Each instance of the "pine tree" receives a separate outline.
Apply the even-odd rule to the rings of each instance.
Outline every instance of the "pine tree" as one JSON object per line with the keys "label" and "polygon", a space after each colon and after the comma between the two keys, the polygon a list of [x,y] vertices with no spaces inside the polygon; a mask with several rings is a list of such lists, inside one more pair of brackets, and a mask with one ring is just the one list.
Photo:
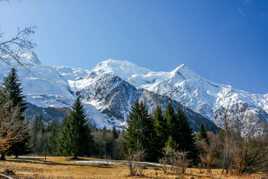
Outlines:
{"label": "pine tree", "polygon": [[115,149],[117,149],[118,141],[117,139],[119,138],[119,134],[115,127],[113,127],[112,132],[111,147],[112,148],[111,153],[111,159],[116,159],[116,156],[119,156],[115,153],[119,152]]}
{"label": "pine tree", "polygon": [[158,157],[157,154],[157,150],[159,150],[155,147],[156,135],[153,124],[153,121],[148,112],[145,106],[142,102],[140,103],[139,104],[138,102],[133,105],[130,114],[129,112],[128,127],[125,134],[126,141],[129,152],[135,152],[144,151],[144,159],[147,161],[157,161]]}
{"label": "pine tree", "polygon": [[162,150],[165,146],[165,143],[168,139],[168,134],[167,123],[164,117],[163,116],[162,110],[160,106],[159,107],[158,105],[153,114],[154,123],[154,127],[156,134],[156,143],[158,151],[160,158],[162,155]]}
{"label": "pine tree", "polygon": [[165,143],[164,148],[166,150],[175,150],[176,148],[176,144],[174,140],[173,140],[171,136],[170,135]]}
{"label": "pine tree", "polygon": [[201,124],[199,134],[199,140],[204,140],[208,145],[209,143],[209,138],[208,140],[207,129],[203,126],[205,125]]}
{"label": "pine tree", "polygon": [[93,138],[91,134],[91,131],[86,119],[82,104],[81,105],[80,97],[78,97],[75,102],[70,113],[64,120],[63,126],[60,139],[60,153],[63,155],[71,155],[75,159],[79,156],[85,155],[89,155],[90,154],[90,150],[92,150]]}
{"label": "pine tree", "polygon": [[58,155],[59,153],[59,146],[60,140],[59,142],[60,134],[61,130],[58,130],[62,128],[61,123],[55,120],[48,124],[47,131],[47,149],[48,154],[53,155]]}
{"label": "pine tree", "polygon": [[175,141],[175,138],[178,126],[178,121],[176,116],[176,112],[175,114],[174,109],[172,103],[169,103],[164,114],[165,122],[166,120],[167,135],[171,136]]}
{"label": "pine tree", "polygon": [[44,144],[44,136],[45,128],[42,117],[41,116],[37,116],[33,121],[31,129],[31,138],[30,142],[32,151],[34,154],[40,154],[42,153],[44,149],[43,150]]}
{"label": "pine tree", "polygon": [[141,134],[141,123],[142,123],[139,116],[140,116],[140,107],[138,102],[136,102],[132,107],[130,112],[129,113],[128,122],[128,127],[125,133],[126,142],[129,152],[134,152],[139,150],[143,150],[139,144],[142,142],[140,141],[142,137]]}
{"label": "pine tree", "polygon": [[182,110],[178,109],[178,113],[175,113],[173,107],[171,103],[169,103],[166,110],[165,115],[165,119],[166,119],[169,132],[168,134],[170,135],[176,144],[176,151],[184,152],[188,152],[188,158],[192,160],[194,162],[196,162],[198,158],[198,153],[196,145],[195,147],[194,135],[193,137],[193,132],[188,123],[187,118]]}
{"label": "pine tree", "polygon": [[[26,109],[26,105],[22,91],[21,84],[18,79],[16,70],[13,67],[10,72],[6,78],[4,79],[3,88],[4,92],[7,94],[7,98],[11,101],[14,108],[18,108],[20,113],[17,119],[19,124],[24,125],[22,128],[25,128],[27,125],[25,121],[25,115],[24,113]],[[18,155],[20,155],[25,153],[29,151],[28,144],[30,138],[29,134],[26,130],[22,135],[24,135],[21,137],[25,140],[20,141],[12,146],[10,150],[10,153],[15,155],[17,159]]]}
{"label": "pine tree", "polygon": [[197,148],[195,144],[194,135],[193,137],[193,132],[188,123],[187,118],[182,110],[179,109],[177,113],[178,123],[179,124],[177,130],[177,136],[174,136],[174,138],[176,142],[178,145],[178,149],[179,151],[188,152],[187,157],[193,161],[193,163],[196,163],[198,159],[198,152]]}
{"label": "pine tree", "polygon": [[4,92],[8,95],[8,99],[12,101],[14,107],[17,106],[19,107],[22,114],[21,113],[21,118],[24,119],[24,114],[26,107],[26,105],[23,94],[22,94],[23,92],[21,87],[21,83],[19,81],[16,70],[15,68],[12,68],[10,72],[6,78],[4,79],[3,88]]}
{"label": "pine tree", "polygon": [[[173,107],[171,103],[169,103],[165,112],[165,119],[167,123],[168,135],[173,139],[176,144],[176,146],[179,146],[181,142],[182,135],[179,129],[180,129],[180,124],[178,116],[175,112]],[[175,149],[178,150],[178,149],[179,148]]]}

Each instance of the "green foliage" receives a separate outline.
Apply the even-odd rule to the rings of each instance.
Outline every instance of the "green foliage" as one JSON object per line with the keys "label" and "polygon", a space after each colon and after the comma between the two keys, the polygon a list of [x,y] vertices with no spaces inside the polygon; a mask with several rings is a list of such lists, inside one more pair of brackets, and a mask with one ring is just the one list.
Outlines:
{"label": "green foliage", "polygon": [[93,141],[93,137],[92,139],[90,128],[87,122],[85,114],[80,99],[80,97],[78,97],[73,106],[72,110],[68,116],[64,119],[63,125],[60,138],[60,145],[59,150],[60,154],[65,155],[70,155],[77,159],[78,156],[89,155],[92,149]]}
{"label": "green foliage", "polygon": [[[3,91],[6,93],[7,97],[12,103],[13,108],[18,108],[19,110],[19,114],[17,118],[18,122],[18,123],[22,124],[24,129],[27,125],[25,121],[25,117],[24,113],[26,108],[26,104],[24,100],[24,97],[22,93],[21,83],[19,82],[16,71],[13,67],[10,72],[6,78],[4,80],[3,87]],[[10,153],[16,155],[14,156],[18,157],[18,155],[24,154],[29,151],[29,141],[30,137],[29,132],[25,130],[26,131],[20,135],[23,135],[23,140],[22,140],[16,143],[11,147],[10,152]],[[22,123],[20,122],[23,121]]]}
{"label": "green foliage", "polygon": [[38,116],[34,118],[34,119],[31,126],[31,131],[30,133],[31,137],[30,144],[31,148],[31,152],[34,154],[41,155],[57,155],[58,153],[59,132],[61,128],[60,124],[56,121],[54,121],[45,124],[43,119],[42,116]]}
{"label": "green foliage", "polygon": [[163,149],[167,144],[172,145],[175,151],[186,152],[189,159],[196,161],[198,157],[198,152],[196,147],[194,138],[192,130],[189,125],[186,117],[183,111],[179,110],[176,114],[171,103],[169,103],[163,117],[161,108],[157,107],[153,114],[153,121],[151,118],[143,103],[135,103],[132,107],[130,114],[129,112],[128,126],[125,137],[128,149],[130,153],[140,151],[144,151],[144,159],[148,161],[157,161],[162,157],[163,153]]}
{"label": "green foliage", "polygon": [[176,131],[178,124],[177,118],[172,105],[173,104],[169,103],[164,114],[164,117],[166,121],[167,129],[168,130],[167,133],[173,137],[176,135]]}
{"label": "green foliage", "polygon": [[[120,159],[124,159],[125,155],[124,143],[124,139],[121,133],[119,133],[114,127],[112,131],[105,128],[103,129],[95,129],[95,131],[93,131],[93,134],[95,143],[94,152],[93,154],[98,157],[101,158]],[[116,136],[115,134],[116,132]]]}
{"label": "green foliage", "polygon": [[187,157],[190,159],[195,163],[197,162],[198,158],[198,151],[196,146],[195,143],[193,132],[188,123],[187,118],[182,110],[178,110],[177,114],[178,122],[179,125],[178,126],[176,136],[173,137],[178,145],[178,150],[180,151],[187,152]]}
{"label": "green foliage", "polygon": [[154,127],[156,135],[155,142],[155,148],[157,148],[157,154],[159,157],[157,158],[161,158],[162,156],[162,149],[163,149],[168,138],[168,132],[167,123],[164,117],[163,116],[162,110],[160,106],[157,106],[157,107],[153,113]]}
{"label": "green foliage", "polygon": [[199,140],[204,140],[208,145],[209,143],[209,141],[207,133],[207,129],[205,128],[203,124],[202,124],[200,128],[199,135]]}
{"label": "green foliage", "polygon": [[168,134],[168,135],[172,137],[172,138],[175,142],[177,146],[180,145],[182,138],[182,134],[180,130],[181,125],[179,121],[179,115],[176,115],[176,114],[171,103],[169,103],[165,112],[165,118],[167,122]]}
{"label": "green foliage", "polygon": [[6,78],[4,80],[3,85],[3,89],[5,93],[6,93],[9,100],[11,100],[14,107],[17,106],[21,107],[20,108],[22,121],[24,118],[24,114],[23,114],[26,108],[26,104],[24,100],[24,97],[22,93],[21,83],[19,81],[16,70],[15,68],[12,68],[10,72]]}
{"label": "green foliage", "polygon": [[169,151],[177,149],[176,148],[176,144],[174,140],[173,140],[171,136],[169,136],[167,141],[166,142],[164,147],[164,151]]}
{"label": "green foliage", "polygon": [[148,112],[145,106],[142,102],[140,103],[139,104],[138,102],[133,105],[130,114],[129,112],[128,127],[125,134],[126,144],[130,153],[134,153],[140,151],[144,151],[144,159],[148,161],[157,161],[158,157],[159,157],[157,154],[159,149],[157,148],[156,147],[156,133],[155,133],[153,121]]}
{"label": "green foliage", "polygon": [[31,151],[35,154],[42,154],[44,150],[44,142],[45,128],[42,117],[41,116],[37,116],[33,121],[31,128],[31,141],[30,139]]}
{"label": "green foliage", "polygon": [[165,112],[164,116],[167,123],[168,134],[170,135],[176,144],[176,151],[187,152],[187,157],[195,162],[198,158],[198,151],[196,145],[195,147],[195,142],[193,132],[188,123],[187,118],[183,111],[179,109],[178,110],[176,114],[171,103],[169,103]]}
{"label": "green foliage", "polygon": [[46,131],[47,133],[47,153],[50,155],[54,155],[54,156],[59,154],[59,145],[60,139],[59,141],[61,129],[62,128],[62,124],[55,120],[48,124]]}
{"label": "green foliage", "polygon": [[119,134],[119,136],[115,141],[113,148],[113,156],[112,154],[113,158],[111,159],[125,159],[126,157],[126,155],[125,150],[126,152],[125,145],[125,140],[123,135],[121,134]]}

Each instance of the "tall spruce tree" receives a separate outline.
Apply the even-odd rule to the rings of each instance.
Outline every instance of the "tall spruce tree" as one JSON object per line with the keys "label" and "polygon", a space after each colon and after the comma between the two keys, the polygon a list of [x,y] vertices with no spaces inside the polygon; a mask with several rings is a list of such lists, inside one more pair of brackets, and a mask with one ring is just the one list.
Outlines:
{"label": "tall spruce tree", "polygon": [[195,147],[194,135],[193,137],[193,132],[188,123],[187,118],[183,111],[179,109],[178,110],[176,114],[171,103],[169,103],[165,112],[165,119],[166,119],[169,132],[169,134],[173,140],[176,144],[176,150],[179,151],[184,152],[188,152],[188,153],[187,157],[193,161],[195,163],[198,159],[198,153],[196,145]]}
{"label": "tall spruce tree", "polygon": [[153,114],[154,124],[154,126],[156,134],[156,143],[158,151],[160,158],[162,155],[162,150],[165,146],[165,144],[168,139],[168,135],[167,123],[164,117],[163,118],[163,113],[161,107],[159,106],[157,106]]}
{"label": "tall spruce tree", "polygon": [[209,143],[209,138],[208,140],[207,130],[203,124],[201,124],[199,132],[199,137],[198,135],[199,139],[200,140],[204,140],[208,145]]}
{"label": "tall spruce tree", "polygon": [[173,139],[177,147],[181,142],[181,134],[179,130],[180,126],[178,117],[175,112],[172,104],[170,103],[169,103],[165,112],[165,114],[164,116],[167,123],[168,135]]}
{"label": "tall spruce tree", "polygon": [[176,131],[178,123],[177,120],[176,114],[173,107],[172,103],[170,102],[168,105],[164,114],[165,122],[166,120],[167,135],[172,137],[175,140],[174,138]]}
{"label": "tall spruce tree", "polygon": [[93,141],[93,137],[92,137],[90,128],[87,122],[83,107],[80,100],[80,97],[78,97],[75,102],[70,113],[64,120],[63,127],[61,133],[60,142],[60,146],[59,150],[60,154],[73,156],[74,160],[75,159],[79,156],[91,155],[90,154],[90,153],[92,149]]}
{"label": "tall spruce tree", "polygon": [[156,146],[156,133],[155,133],[153,121],[146,108],[143,102],[139,103],[140,102],[136,102],[132,107],[131,111],[129,114],[128,123],[128,127],[126,131],[125,136],[126,141],[129,152],[133,152],[144,151],[144,159],[147,161],[157,161],[158,157],[159,157],[157,153],[158,148],[154,147]]}
{"label": "tall spruce tree", "polygon": [[47,129],[48,136],[47,139],[47,151],[49,155],[58,155],[59,153],[59,140],[61,132],[61,130],[58,130],[62,128],[62,124],[55,120],[48,124]]}
{"label": "tall spruce tree", "polygon": [[126,142],[128,150],[131,152],[133,152],[143,150],[142,145],[139,144],[143,141],[141,141],[143,138],[141,131],[142,125],[142,120],[143,116],[141,116],[140,108],[140,104],[137,102],[132,106],[130,113],[129,111],[128,123],[128,127],[125,133]]}
{"label": "tall spruce tree", "polygon": [[[7,94],[7,98],[11,101],[14,108],[18,108],[19,110],[19,114],[17,119],[19,124],[22,125],[26,125],[21,127],[24,128],[28,125],[27,124],[25,120],[25,115],[24,113],[26,109],[26,105],[22,91],[21,84],[18,79],[16,69],[12,68],[10,72],[6,78],[4,79],[3,88],[4,92]],[[25,153],[29,151],[29,147],[28,145],[30,137],[28,130],[27,132],[25,131],[26,132],[22,133],[23,140],[14,144],[11,148],[9,152],[17,157],[20,155]]]}
{"label": "tall spruce tree", "polygon": [[24,99],[23,92],[21,87],[21,83],[20,83],[18,78],[16,69],[14,68],[12,68],[10,72],[6,78],[4,79],[3,88],[4,92],[8,95],[9,100],[11,100],[13,104],[14,107],[17,106],[19,107],[22,114],[21,117],[22,118],[24,119],[24,113],[26,108],[26,104]]}
{"label": "tall spruce tree", "polygon": [[170,135],[165,143],[164,148],[169,150],[173,149],[171,150],[175,149],[174,150],[176,149],[176,145],[177,145],[174,140],[173,140],[171,136]]}
{"label": "tall spruce tree", "polygon": [[179,151],[183,151],[188,152],[187,157],[192,160],[193,163],[196,163],[198,159],[198,151],[195,142],[193,132],[187,120],[187,118],[183,111],[179,109],[178,108],[177,114],[178,122],[178,126],[176,136],[173,137],[179,142],[177,142]]}

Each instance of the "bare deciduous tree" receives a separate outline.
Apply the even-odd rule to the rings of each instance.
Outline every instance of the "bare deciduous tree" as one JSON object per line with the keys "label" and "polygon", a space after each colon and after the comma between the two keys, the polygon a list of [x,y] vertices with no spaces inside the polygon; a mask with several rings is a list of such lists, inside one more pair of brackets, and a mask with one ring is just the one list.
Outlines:
{"label": "bare deciduous tree", "polygon": [[260,171],[267,172],[268,170],[268,142],[266,137],[260,136],[259,137],[247,138],[241,138],[243,137],[238,138],[235,142],[235,144],[232,149],[233,149],[233,166],[237,174],[249,173],[260,172]]}
{"label": "bare deciduous tree", "polygon": [[180,176],[185,174],[187,168],[191,162],[188,158],[187,160],[187,152],[183,152],[177,151],[171,147],[167,146],[164,149],[164,154],[163,158],[160,159],[160,163],[162,164],[162,169],[164,172],[165,173],[175,173],[175,174]]}
{"label": "bare deciduous tree", "polygon": [[128,164],[130,176],[143,176],[144,174],[144,166],[140,163],[138,163],[144,160],[144,151],[142,150],[139,151],[133,152],[129,152],[128,155]]}
{"label": "bare deciduous tree", "polygon": [[208,142],[204,140],[199,141],[198,144],[200,151],[200,159],[201,161],[207,169],[208,173],[211,173],[211,170],[212,166],[216,164],[217,160],[219,157],[222,146],[222,145],[218,136],[210,132],[209,132],[207,136],[208,136]]}
{"label": "bare deciduous tree", "polygon": [[14,37],[8,39],[4,38],[4,34],[2,33],[0,33],[0,60],[6,62],[4,63],[9,63],[9,60],[12,59],[16,60],[19,64],[22,64],[20,60],[21,60],[22,56],[21,56],[24,52],[32,49],[35,45],[30,38],[31,35],[34,34],[34,27],[27,27],[21,30],[19,29],[17,33],[16,33]]}

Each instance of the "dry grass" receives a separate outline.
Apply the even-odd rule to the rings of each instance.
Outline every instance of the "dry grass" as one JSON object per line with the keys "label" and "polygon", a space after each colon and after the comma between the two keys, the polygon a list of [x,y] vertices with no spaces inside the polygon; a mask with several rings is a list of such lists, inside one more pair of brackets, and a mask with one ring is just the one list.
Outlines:
{"label": "dry grass", "polygon": [[[90,179],[110,179],[133,178],[128,176],[128,169],[126,165],[121,162],[115,165],[105,165],[101,164],[87,165],[80,165],[76,164],[72,161],[61,157],[48,157],[47,161],[44,161],[44,158],[40,157],[30,158],[26,158],[15,160],[10,158],[6,161],[0,161],[0,171],[7,169],[13,170],[18,176],[18,178],[29,178],[52,179],[69,179],[73,178]],[[188,179],[200,179],[213,178],[218,179],[222,178],[237,179],[266,179],[263,175],[240,176],[222,176],[220,170],[213,170],[212,175],[207,175],[206,170],[192,169],[187,169],[187,175],[183,178]],[[173,175],[165,175],[160,168],[147,167],[145,171],[145,177],[137,177],[140,178],[177,178]],[[82,158],[82,160],[92,160],[92,158]]]}

